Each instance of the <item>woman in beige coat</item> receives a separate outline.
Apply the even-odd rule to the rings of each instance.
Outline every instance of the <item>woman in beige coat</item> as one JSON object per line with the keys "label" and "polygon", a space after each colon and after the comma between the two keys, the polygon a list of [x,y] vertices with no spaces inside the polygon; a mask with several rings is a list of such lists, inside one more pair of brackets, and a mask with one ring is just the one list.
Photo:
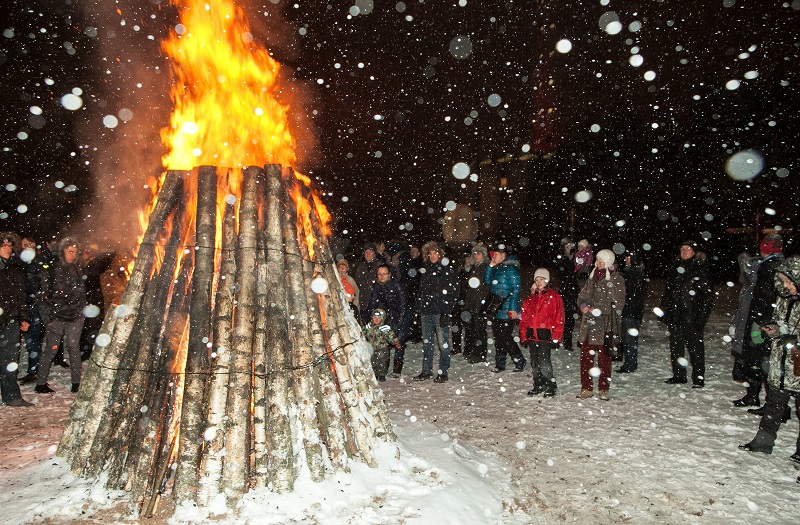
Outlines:
{"label": "woman in beige coat", "polygon": [[605,249],[597,252],[595,265],[578,296],[577,304],[582,315],[578,341],[581,345],[580,372],[581,376],[581,391],[576,397],[583,399],[593,397],[593,384],[592,371],[595,365],[595,356],[600,371],[598,382],[599,396],[601,400],[610,400],[608,395],[612,365],[612,356],[602,350],[607,332],[613,335],[612,341],[615,346],[621,335],[621,314],[625,301],[625,289],[624,278],[616,271],[614,254],[611,250]]}

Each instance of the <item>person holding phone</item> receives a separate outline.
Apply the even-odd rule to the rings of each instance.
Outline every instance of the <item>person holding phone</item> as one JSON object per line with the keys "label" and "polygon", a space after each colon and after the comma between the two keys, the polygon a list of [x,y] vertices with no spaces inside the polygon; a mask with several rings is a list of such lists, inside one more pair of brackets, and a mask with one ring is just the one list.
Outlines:
{"label": "person holding phone", "polygon": [[564,308],[563,301],[559,293],[550,286],[550,272],[544,268],[538,268],[534,274],[534,283],[531,290],[531,294],[523,304],[520,317],[520,336],[523,341],[523,345],[529,349],[533,374],[533,389],[528,392],[527,396],[534,396],[543,393],[543,397],[553,397],[556,392],[556,384],[551,359],[551,351],[557,348],[562,338],[564,330]]}
{"label": "person holding phone", "polygon": [[487,315],[490,319],[495,346],[495,367],[492,371],[496,373],[505,371],[507,357],[509,354],[515,366],[513,371],[522,372],[527,362],[514,338],[514,330],[520,306],[520,279],[519,262],[516,256],[509,253],[511,248],[504,244],[499,244],[491,254],[491,260],[485,270],[483,283],[490,286],[490,293],[502,303],[494,315]]}

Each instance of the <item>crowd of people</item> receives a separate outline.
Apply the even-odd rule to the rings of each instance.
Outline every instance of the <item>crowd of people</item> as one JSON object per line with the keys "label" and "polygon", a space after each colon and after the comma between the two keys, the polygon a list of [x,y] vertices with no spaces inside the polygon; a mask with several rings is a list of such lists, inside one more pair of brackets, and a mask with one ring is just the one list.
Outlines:
{"label": "crowd of people", "polygon": [[[595,250],[585,238],[576,244],[566,237],[561,243],[559,253],[551,265],[534,269],[532,290],[522,302],[520,264],[511,247],[500,243],[490,248],[478,242],[462,259],[448,259],[442,245],[432,241],[419,248],[399,243],[367,242],[363,247],[363,258],[355,266],[354,278],[349,275],[350,262],[340,259],[339,267],[347,297],[376,353],[372,363],[378,381],[386,381],[392,350],[394,354],[392,377],[401,376],[407,342],[422,341],[423,366],[413,380],[446,383],[452,355],[461,354],[470,363],[486,363],[490,329],[494,344],[493,373],[524,371],[529,359],[533,381],[529,396],[555,397],[557,384],[550,353],[559,348],[572,351],[579,347],[581,391],[575,396],[580,399],[595,397],[595,386],[600,400],[609,401],[613,361],[620,363],[615,373],[635,373],[638,367],[638,340],[650,281],[638,251],[618,253],[608,249]],[[729,325],[733,359],[732,376],[746,388],[744,396],[731,402],[761,416],[757,435],[740,449],[771,454],[779,427],[790,418],[789,400],[793,397],[800,418],[800,350],[798,346],[800,269],[800,257],[782,257],[782,237],[770,233],[761,241],[759,256],[740,256],[742,290],[737,311]],[[690,383],[695,390],[705,387],[705,351],[704,332],[715,298],[712,275],[705,254],[695,241],[683,241],[677,248],[677,255],[666,270],[665,291],[655,312],[668,331],[672,375],[663,381],[671,386]],[[791,460],[800,463],[800,434]],[[765,405],[761,406],[760,391],[766,389]],[[438,354],[438,366],[434,374],[434,354]]]}
{"label": "crowd of people", "polygon": [[[14,232],[2,232],[0,236],[0,363],[2,370],[0,377],[3,404],[10,406],[32,406],[24,399],[19,385],[35,384],[34,392],[46,395],[55,391],[48,383],[51,367],[55,363],[69,367],[72,381],[71,392],[77,392],[80,387],[82,363],[90,354],[103,319],[104,304],[100,277],[111,265],[112,253],[100,253],[96,244],[82,247],[77,239],[69,237],[40,244],[30,237],[22,239]],[[20,378],[18,371],[23,339],[27,362],[27,373]]]}

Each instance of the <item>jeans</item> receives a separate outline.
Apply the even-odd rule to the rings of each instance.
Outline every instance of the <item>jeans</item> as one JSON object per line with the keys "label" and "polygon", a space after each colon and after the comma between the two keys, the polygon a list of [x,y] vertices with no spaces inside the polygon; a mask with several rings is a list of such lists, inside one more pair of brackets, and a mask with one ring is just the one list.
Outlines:
{"label": "jeans", "polygon": [[20,350],[20,325],[14,322],[0,326],[0,368],[0,394],[3,402],[8,402],[20,399],[22,398],[19,386],[17,382],[17,367],[12,367],[14,370],[8,370],[10,365],[18,362]]}
{"label": "jeans", "polygon": [[81,317],[73,321],[64,321],[56,320],[48,323],[45,338],[45,345],[43,358],[40,362],[37,374],[37,385],[46,385],[51,365],[63,337],[64,340],[64,350],[69,356],[72,384],[80,384],[81,376],[81,369],[80,338],[85,318]]}
{"label": "jeans", "polygon": [[439,348],[439,373],[442,375],[447,375],[450,364],[450,326],[441,327],[439,322],[440,318],[440,314],[421,314],[421,324],[423,343],[423,356],[422,373],[432,373],[434,344]]}
{"label": "jeans", "polygon": [[30,322],[28,330],[24,334],[25,342],[28,355],[28,364],[27,373],[32,374],[36,374],[42,351],[42,340],[44,328],[38,309],[35,305],[29,305]]}
{"label": "jeans", "polygon": [[[641,324],[641,319],[626,316],[622,318],[622,345],[624,361],[623,368],[630,372],[636,371],[638,367],[638,335]],[[628,332],[635,330],[635,336]]]}

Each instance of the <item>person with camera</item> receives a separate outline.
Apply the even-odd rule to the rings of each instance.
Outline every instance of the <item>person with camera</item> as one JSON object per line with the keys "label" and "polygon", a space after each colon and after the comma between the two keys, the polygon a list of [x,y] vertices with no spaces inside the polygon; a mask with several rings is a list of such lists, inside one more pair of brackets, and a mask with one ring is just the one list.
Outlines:
{"label": "person with camera", "polygon": [[[794,397],[796,410],[800,412],[800,348],[798,348],[800,328],[800,296],[797,292],[800,288],[800,256],[787,257],[777,270],[776,286],[778,294],[772,323],[762,326],[762,331],[771,341],[771,347],[767,378],[769,386],[764,407],[757,434],[750,442],[738,446],[742,450],[771,454],[780,427],[783,420],[784,411],[790,397]],[[790,460],[800,463],[800,435],[798,435],[795,452],[790,456]]]}

